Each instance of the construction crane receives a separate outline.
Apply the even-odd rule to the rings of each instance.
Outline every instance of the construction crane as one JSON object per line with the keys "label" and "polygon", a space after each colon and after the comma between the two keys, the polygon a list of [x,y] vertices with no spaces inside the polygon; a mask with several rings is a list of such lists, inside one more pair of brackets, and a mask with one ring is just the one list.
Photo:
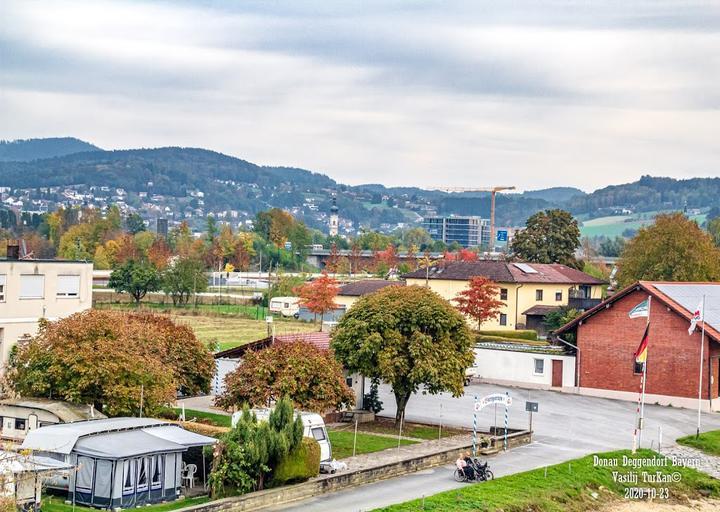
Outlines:
{"label": "construction crane", "polygon": [[505,190],[515,190],[516,186],[496,186],[492,187],[434,187],[435,190],[451,193],[462,192],[491,192],[490,230],[490,250],[493,251],[495,244],[495,207],[496,193]]}

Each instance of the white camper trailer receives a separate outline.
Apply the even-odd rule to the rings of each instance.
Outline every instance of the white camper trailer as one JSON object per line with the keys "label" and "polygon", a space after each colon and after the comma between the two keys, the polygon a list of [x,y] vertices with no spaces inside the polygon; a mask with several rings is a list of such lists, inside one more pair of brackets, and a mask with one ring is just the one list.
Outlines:
{"label": "white camper trailer", "polygon": [[269,303],[269,311],[272,313],[280,314],[284,317],[293,317],[298,318],[299,314],[300,306],[298,297],[273,297]]}
{"label": "white camper trailer", "polygon": [[[332,461],[332,448],[323,419],[319,414],[308,412],[295,412],[295,416],[300,415],[304,428],[304,437],[314,438],[320,446],[321,452],[321,466],[325,463]],[[271,409],[253,409],[250,411],[254,413],[259,421],[268,421]],[[234,428],[242,415],[242,411],[238,411],[233,414],[231,423]]]}

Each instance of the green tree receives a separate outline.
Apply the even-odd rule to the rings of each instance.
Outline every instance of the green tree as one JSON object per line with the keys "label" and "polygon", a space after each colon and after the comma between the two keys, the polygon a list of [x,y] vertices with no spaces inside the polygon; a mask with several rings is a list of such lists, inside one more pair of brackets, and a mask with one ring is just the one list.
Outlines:
{"label": "green tree", "polygon": [[299,415],[295,416],[291,402],[287,399],[280,399],[270,413],[268,421],[259,421],[246,405],[235,427],[221,437],[214,449],[212,470],[208,480],[213,498],[246,493],[264,488],[266,483],[272,476],[273,471],[291,452],[299,447],[303,439],[303,424]]}
{"label": "green tree", "polygon": [[204,266],[200,261],[191,257],[179,257],[173,262],[162,272],[161,279],[161,285],[163,292],[171,296],[174,304],[186,304],[195,293],[203,292],[207,289],[208,281],[204,271]]}
{"label": "green tree", "polygon": [[[565,306],[549,313],[545,316],[544,323],[548,330],[552,332],[556,330],[578,317],[581,313],[579,310]],[[566,341],[575,342],[573,334],[566,335]]]}
{"label": "green tree", "polygon": [[707,231],[711,235],[714,244],[718,247],[720,247],[720,217],[716,217],[707,222]]}
{"label": "green tree", "polygon": [[516,234],[511,244],[511,250],[515,257],[523,261],[538,263],[560,263],[576,267],[575,252],[580,244],[580,233],[577,221],[572,216],[569,212],[558,209],[552,209],[534,214],[527,220],[526,228]]}
{"label": "green tree", "polygon": [[403,235],[403,245],[408,249],[413,246],[417,247],[420,250],[424,250],[433,244],[433,240],[427,230],[419,227],[409,229]]}
{"label": "green tree", "polygon": [[123,264],[116,268],[112,271],[107,285],[118,293],[128,292],[134,299],[136,304],[149,292],[157,291],[160,287],[160,275],[155,267],[149,263],[132,260],[128,260]]}
{"label": "green tree", "polygon": [[637,235],[627,243],[618,263],[617,281],[620,286],[626,286],[638,280],[694,281],[717,281],[720,277],[720,250],[714,245],[712,237],[698,226],[696,222],[688,219],[681,213],[657,215],[654,225],[640,228]]}
{"label": "green tree", "polygon": [[410,396],[422,386],[431,394],[448,391],[455,396],[462,396],[465,370],[474,362],[473,342],[464,318],[451,304],[427,288],[418,286],[396,287],[385,288],[361,298],[342,318],[332,334],[331,347],[336,357],[347,370],[382,380],[392,386],[397,406],[396,423],[400,421]]}
{"label": "green tree", "polygon": [[132,213],[126,218],[126,222],[125,222],[127,230],[129,233],[134,235],[141,232],[146,231],[146,227],[144,222],[142,218],[138,213]]}

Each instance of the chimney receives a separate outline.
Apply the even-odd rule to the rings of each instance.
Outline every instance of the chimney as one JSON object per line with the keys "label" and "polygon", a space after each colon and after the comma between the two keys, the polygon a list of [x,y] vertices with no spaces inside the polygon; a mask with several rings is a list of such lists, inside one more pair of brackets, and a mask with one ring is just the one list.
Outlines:
{"label": "chimney", "polygon": [[20,247],[18,241],[14,240],[9,240],[7,244],[7,260],[19,260],[20,254]]}

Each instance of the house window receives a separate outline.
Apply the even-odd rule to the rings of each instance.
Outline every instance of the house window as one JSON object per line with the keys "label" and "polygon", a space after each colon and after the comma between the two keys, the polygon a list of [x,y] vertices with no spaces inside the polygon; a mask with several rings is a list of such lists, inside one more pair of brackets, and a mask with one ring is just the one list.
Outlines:
{"label": "house window", "polygon": [[40,299],[44,298],[44,275],[20,275],[20,290],[19,299]]}
{"label": "house window", "polygon": [[6,279],[6,275],[0,275],[0,302],[5,302],[5,295]]}
{"label": "house window", "polygon": [[25,431],[26,427],[26,419],[16,418],[15,421],[15,430]]}
{"label": "house window", "polygon": [[544,373],[544,360],[542,359],[534,359],[534,374],[537,375],[543,375]]}
{"label": "house window", "polygon": [[555,296],[555,300],[559,302],[563,300],[563,295],[562,291],[556,291]]}
{"label": "house window", "polygon": [[346,377],[346,385],[351,388],[353,387],[353,380],[352,376],[348,376],[350,377]]}
{"label": "house window", "polygon": [[57,297],[75,298],[79,297],[80,287],[80,275],[59,275],[57,283]]}
{"label": "house window", "polygon": [[543,299],[543,291],[542,289],[538,289],[537,291],[536,289],[536,301],[542,301]]}
{"label": "house window", "polygon": [[643,373],[643,369],[644,363],[643,363],[635,361],[633,362],[634,366],[633,373],[638,375]]}
{"label": "house window", "polygon": [[500,291],[500,300],[507,300],[508,298],[508,292],[507,288],[501,288]]}
{"label": "house window", "polygon": [[501,313],[499,319],[499,324],[502,326],[506,326],[507,324],[507,314]]}

